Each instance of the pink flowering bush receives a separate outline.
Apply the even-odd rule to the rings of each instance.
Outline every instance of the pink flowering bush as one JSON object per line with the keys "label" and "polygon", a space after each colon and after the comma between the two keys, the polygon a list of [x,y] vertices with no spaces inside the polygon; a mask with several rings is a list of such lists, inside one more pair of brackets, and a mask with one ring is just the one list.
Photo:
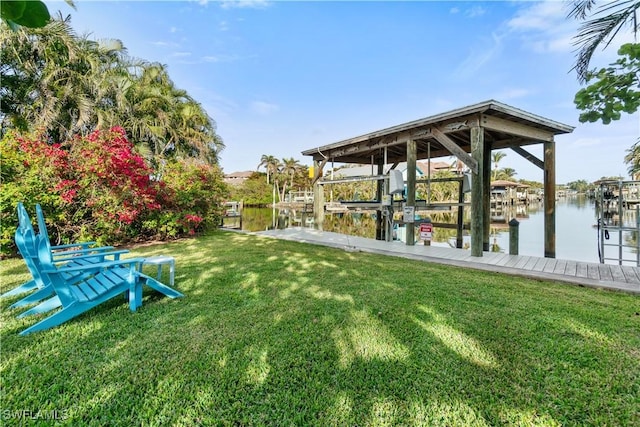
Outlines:
{"label": "pink flowering bush", "polygon": [[17,224],[15,205],[21,200],[33,215],[35,203],[41,203],[46,216],[49,234],[57,242],[92,240],[111,244],[160,238],[173,238],[197,233],[219,222],[221,201],[227,194],[220,168],[182,161],[174,161],[165,165],[159,180],[157,173],[135,149],[122,128],[115,127],[107,131],[95,131],[87,136],[60,143],[51,143],[38,136],[9,133],[0,141],[0,183],[2,187],[0,198],[0,243],[3,253],[14,251],[13,238]]}

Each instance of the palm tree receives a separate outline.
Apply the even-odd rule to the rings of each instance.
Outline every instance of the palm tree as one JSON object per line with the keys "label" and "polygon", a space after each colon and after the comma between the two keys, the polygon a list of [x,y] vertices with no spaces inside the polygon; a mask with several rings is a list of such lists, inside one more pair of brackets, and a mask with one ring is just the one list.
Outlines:
{"label": "palm tree", "polygon": [[508,180],[513,180],[515,176],[516,175],[517,175],[516,171],[512,168],[503,168],[501,169],[496,171],[495,178],[493,179]]}
{"label": "palm tree", "polygon": [[279,164],[279,160],[275,156],[271,155],[261,155],[261,161],[257,168],[258,170],[264,166],[266,171],[267,177],[267,184],[270,184],[270,176],[273,171],[277,169],[277,165]]}
{"label": "palm tree", "polygon": [[[596,7],[596,0],[573,0],[568,2],[572,7],[567,17],[584,21],[579,28],[574,44],[579,47],[576,62],[574,66],[580,82],[586,82],[589,71],[589,66],[593,53],[603,43],[605,49],[624,26],[631,26],[635,34],[638,29],[637,11],[640,7],[640,0],[616,0],[600,4]],[[585,21],[588,17],[592,18]]]}
{"label": "palm tree", "polygon": [[200,158],[208,163],[217,163],[217,154],[223,146],[222,140],[215,132],[215,123],[206,113],[200,104],[190,97],[186,91],[176,88],[167,73],[164,65],[152,63],[138,67],[141,71],[139,76],[132,76],[128,82],[124,81],[126,88],[123,110],[129,113],[119,118],[127,123],[125,127],[130,130],[132,139],[145,144],[156,157],[176,156]]}
{"label": "palm tree", "polygon": [[301,167],[301,165],[299,161],[291,157],[292,158],[284,158],[282,162],[282,167],[283,173],[289,177],[289,181],[290,187],[292,187],[294,178],[296,174]]}
{"label": "palm tree", "polygon": [[45,129],[55,137],[64,137],[74,128],[82,128],[87,122],[93,108],[89,94],[93,91],[92,78],[99,72],[96,68],[98,53],[95,45],[86,43],[77,37],[67,21],[60,18],[53,21],[44,28],[32,29],[22,27],[14,31],[4,24],[0,26],[0,38],[3,61],[0,69],[3,119],[2,123],[3,129],[14,126],[24,131],[30,127]]}
{"label": "palm tree", "polygon": [[506,154],[501,151],[497,151],[497,152],[492,153],[492,161],[494,166],[493,169],[493,179],[496,179],[499,163],[505,156],[506,158]]}
{"label": "palm tree", "polygon": [[289,188],[292,189],[293,185],[294,178],[296,174],[301,167],[299,161],[292,158],[283,158],[281,165],[281,171],[285,178],[282,189],[282,198],[283,200],[286,192],[287,183],[286,178],[290,179],[289,180]]}
{"label": "palm tree", "polygon": [[5,24],[0,25],[0,40],[3,56],[0,72],[2,105],[2,130],[12,127],[24,130],[37,128],[44,129],[53,140],[67,139],[78,133],[87,134],[95,129],[120,125],[126,130],[131,140],[155,159],[169,156],[197,158],[209,164],[217,164],[219,151],[224,147],[222,140],[216,133],[214,121],[188,93],[175,87],[163,65],[130,58],[119,40],[91,41],[86,36],[77,37],[71,28],[68,17],[64,19],[60,16],[45,27],[38,29],[21,28],[13,32]]}

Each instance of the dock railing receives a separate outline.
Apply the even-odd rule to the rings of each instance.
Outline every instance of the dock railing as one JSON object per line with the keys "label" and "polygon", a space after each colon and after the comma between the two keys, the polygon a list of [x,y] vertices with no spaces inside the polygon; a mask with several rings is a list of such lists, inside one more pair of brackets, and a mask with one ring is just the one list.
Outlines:
{"label": "dock railing", "polygon": [[[604,264],[608,261],[615,261],[620,265],[627,263],[633,263],[640,268],[640,181],[615,181],[601,181],[597,196],[598,224],[597,222],[599,244],[598,248],[600,263]],[[634,259],[629,258],[625,253],[624,248],[630,249],[635,255]]]}

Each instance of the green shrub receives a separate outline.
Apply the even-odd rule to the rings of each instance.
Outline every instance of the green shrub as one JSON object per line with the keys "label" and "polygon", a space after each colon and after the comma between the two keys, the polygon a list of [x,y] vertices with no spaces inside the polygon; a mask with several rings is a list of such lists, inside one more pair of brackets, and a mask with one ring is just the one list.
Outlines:
{"label": "green shrub", "polygon": [[0,141],[0,157],[2,164],[0,179],[2,190],[0,197],[0,241],[2,253],[14,252],[13,237],[17,226],[16,205],[21,200],[32,214],[35,204],[40,203],[46,215],[49,234],[56,243],[83,240],[93,240],[113,244],[159,238],[173,238],[202,231],[219,223],[222,200],[228,195],[219,167],[190,161],[176,160],[164,163],[161,179],[151,179],[158,176],[142,156],[137,153],[122,128],[115,127],[107,131],[95,131],[85,137],[77,137],[72,140],[53,144],[40,136],[9,133]]}

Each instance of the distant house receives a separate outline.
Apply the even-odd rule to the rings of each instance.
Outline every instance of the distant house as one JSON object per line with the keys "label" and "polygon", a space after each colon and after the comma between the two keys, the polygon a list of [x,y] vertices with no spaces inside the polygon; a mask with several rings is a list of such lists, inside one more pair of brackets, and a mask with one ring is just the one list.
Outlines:
{"label": "distant house", "polygon": [[[333,174],[334,178],[341,177],[368,176],[377,175],[377,166],[365,165],[361,165],[353,166],[349,165],[335,170]],[[436,161],[431,161],[430,163],[431,175],[435,174],[436,172],[447,171],[455,172],[455,167],[448,163]],[[429,174],[429,162],[425,160],[416,162],[416,176],[426,178]],[[396,170],[402,171],[405,182],[407,178],[407,162],[402,162],[397,165]],[[384,172],[388,173],[390,169],[391,165],[385,165]],[[330,179],[331,174],[330,172],[325,174],[325,178]]]}
{"label": "distant house", "polygon": [[498,204],[513,204],[518,201],[528,201],[528,192],[529,186],[527,185],[505,180],[496,180],[491,182],[491,202]]}
{"label": "distant house", "polygon": [[235,186],[240,185],[246,181],[255,171],[243,171],[241,172],[235,172],[225,175],[224,180],[225,183]]}
{"label": "distant house", "polygon": [[448,171],[455,172],[455,167],[448,163],[439,161],[431,161],[429,166],[429,161],[417,161],[416,164],[417,168],[421,171],[421,175],[428,176],[429,172],[429,167],[430,165],[431,174],[444,171]]}

